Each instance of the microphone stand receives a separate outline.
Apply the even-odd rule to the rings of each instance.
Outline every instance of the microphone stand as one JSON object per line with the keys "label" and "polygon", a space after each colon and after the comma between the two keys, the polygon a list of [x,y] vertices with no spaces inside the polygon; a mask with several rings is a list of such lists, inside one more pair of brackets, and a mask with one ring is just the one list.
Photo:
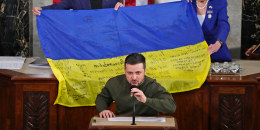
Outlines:
{"label": "microphone stand", "polygon": [[130,125],[136,125],[135,122],[135,100],[133,100],[133,111],[132,124]]}
{"label": "microphone stand", "polygon": [[[135,122],[135,99],[136,101],[135,95],[134,97],[135,91],[132,96],[133,102],[133,111],[132,124],[130,125],[136,125]],[[133,88],[137,88],[137,86],[135,85],[131,85],[131,90]]]}

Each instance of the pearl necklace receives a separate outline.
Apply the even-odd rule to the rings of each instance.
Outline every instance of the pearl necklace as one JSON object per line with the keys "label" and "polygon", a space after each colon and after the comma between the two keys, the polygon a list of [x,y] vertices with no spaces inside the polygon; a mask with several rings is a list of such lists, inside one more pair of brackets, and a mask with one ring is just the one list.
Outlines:
{"label": "pearl necklace", "polygon": [[202,7],[200,7],[198,6],[198,2],[196,2],[196,4],[197,8],[201,10],[205,8],[207,5],[209,0],[207,0],[206,4]]}

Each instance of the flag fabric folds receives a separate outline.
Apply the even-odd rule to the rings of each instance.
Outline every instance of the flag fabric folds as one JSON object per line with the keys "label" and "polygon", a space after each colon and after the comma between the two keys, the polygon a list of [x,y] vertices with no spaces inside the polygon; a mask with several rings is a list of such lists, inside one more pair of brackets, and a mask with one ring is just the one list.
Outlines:
{"label": "flag fabric folds", "polygon": [[87,10],[43,10],[40,16],[37,16],[37,25],[40,41],[45,55],[50,65],[52,70],[59,82],[59,89],[57,98],[54,104],[58,104],[71,107],[82,106],[95,106],[94,102],[97,95],[104,86],[107,80],[112,77],[124,73],[124,60],[127,55],[131,53],[141,53],[146,57],[147,65],[146,75],[155,79],[171,93],[182,92],[192,90],[200,87],[204,82],[207,76],[210,66],[210,57],[207,53],[208,46],[204,39],[201,27],[191,4],[185,1],[145,6],[123,7],[116,11],[113,9]]}

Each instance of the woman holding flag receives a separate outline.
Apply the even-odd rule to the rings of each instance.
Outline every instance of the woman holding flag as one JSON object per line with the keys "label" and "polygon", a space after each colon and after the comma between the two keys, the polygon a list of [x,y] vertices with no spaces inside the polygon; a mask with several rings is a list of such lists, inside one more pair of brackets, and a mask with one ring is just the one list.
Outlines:
{"label": "woman holding flag", "polygon": [[[194,8],[197,13],[197,16],[202,27],[205,39],[209,46],[209,51],[207,52],[211,55],[211,59],[213,62],[220,61],[218,62],[225,61],[231,61],[232,59],[229,52],[227,45],[225,43],[228,36],[230,30],[230,26],[228,21],[227,8],[227,0],[187,0],[188,2],[192,2],[192,4]],[[118,8],[124,6],[122,3],[118,3],[115,7],[115,10],[118,10]],[[173,0],[176,1],[178,0]]]}
{"label": "woman holding flag", "polygon": [[194,8],[197,13],[197,16],[200,23],[201,24],[205,39],[209,45],[209,49],[208,53],[211,54],[211,58],[213,62],[216,61],[230,61],[232,60],[228,49],[226,44],[225,43],[228,36],[230,30],[230,26],[228,21],[227,8],[227,0],[187,0],[188,2],[192,2]]}

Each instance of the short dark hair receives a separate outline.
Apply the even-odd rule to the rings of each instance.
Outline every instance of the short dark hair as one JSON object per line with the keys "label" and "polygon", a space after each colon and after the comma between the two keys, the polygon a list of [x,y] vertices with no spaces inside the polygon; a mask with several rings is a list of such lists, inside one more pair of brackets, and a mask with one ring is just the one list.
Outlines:
{"label": "short dark hair", "polygon": [[141,54],[137,53],[132,53],[128,55],[125,60],[125,67],[126,69],[126,64],[129,64],[134,65],[139,63],[143,63],[144,70],[146,67],[145,57]]}

